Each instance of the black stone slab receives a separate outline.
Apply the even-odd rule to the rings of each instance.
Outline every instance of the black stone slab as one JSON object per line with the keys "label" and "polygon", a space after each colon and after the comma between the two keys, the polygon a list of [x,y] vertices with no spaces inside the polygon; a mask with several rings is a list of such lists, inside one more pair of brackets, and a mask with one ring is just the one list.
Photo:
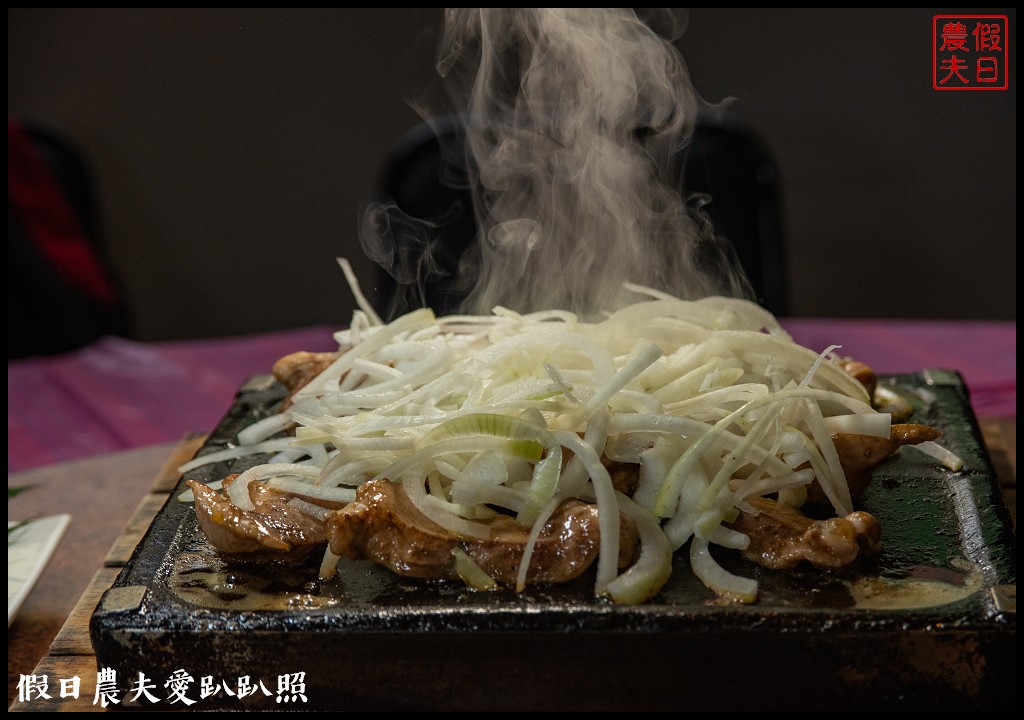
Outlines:
{"label": "black stone slab", "polygon": [[[315,557],[306,566],[269,568],[224,564],[198,531],[193,506],[176,500],[182,481],[91,618],[90,631],[100,668],[112,668],[127,691],[143,672],[163,701],[123,701],[116,709],[520,710],[594,711],[599,710],[1003,710],[1016,708],[1015,534],[961,377],[954,371],[928,370],[914,374],[882,377],[879,383],[912,401],[913,420],[942,430],[941,442],[966,461],[961,472],[947,471],[910,447],[880,465],[859,506],[875,515],[882,525],[884,547],[879,556],[842,570],[769,571],[724,550],[715,553],[722,566],[760,581],[760,600],[749,606],[723,604],[692,575],[683,551],[663,592],[641,606],[618,606],[594,598],[592,573],[564,586],[488,593],[472,592],[460,584],[405,579],[372,564],[342,561],[335,579],[319,582]],[[242,427],[273,411],[284,390],[266,379],[248,383],[200,453],[223,448]],[[193,678],[184,695],[197,704],[171,703],[165,683],[179,670]],[[208,481],[256,463],[253,459],[198,469],[188,476]],[[240,699],[238,679],[247,677],[259,690]],[[304,699],[293,696],[294,685],[278,687],[281,679],[302,682]],[[201,698],[203,677],[220,690]]]}

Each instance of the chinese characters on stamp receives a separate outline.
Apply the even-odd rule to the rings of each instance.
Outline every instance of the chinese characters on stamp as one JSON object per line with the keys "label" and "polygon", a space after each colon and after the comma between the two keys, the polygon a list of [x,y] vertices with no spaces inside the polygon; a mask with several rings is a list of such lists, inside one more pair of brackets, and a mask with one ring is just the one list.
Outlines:
{"label": "chinese characters on stamp", "polygon": [[933,17],[933,87],[937,90],[1006,90],[1008,86],[1008,68],[1007,61],[1009,41],[1007,15],[966,15],[937,15]]}

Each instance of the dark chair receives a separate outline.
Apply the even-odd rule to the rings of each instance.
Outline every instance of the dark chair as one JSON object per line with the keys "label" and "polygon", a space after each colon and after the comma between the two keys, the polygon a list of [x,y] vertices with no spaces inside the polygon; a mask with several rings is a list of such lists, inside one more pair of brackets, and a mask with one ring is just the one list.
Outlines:
{"label": "dark chair", "polygon": [[[399,212],[388,211],[388,222],[402,222],[407,216],[410,225],[397,229],[394,255],[375,256],[375,248],[366,246],[367,228],[363,229],[364,249],[378,263],[377,306],[389,319],[418,307],[431,307],[439,314],[447,314],[455,311],[469,289],[457,286],[456,275],[460,258],[476,237],[476,226],[467,170],[464,128],[461,118],[447,115],[429,124],[419,124],[400,137],[388,159],[377,185],[376,201]],[[385,264],[390,266],[390,272],[382,268]]]}
{"label": "dark chair", "polygon": [[[455,312],[470,288],[458,286],[455,273],[461,256],[474,240],[476,228],[466,166],[463,120],[453,116],[417,126],[400,138],[378,183],[378,201],[393,204],[399,212],[388,215],[388,223],[403,223],[411,232],[402,232],[399,247],[388,250],[387,258],[373,258],[393,267],[392,273],[381,269],[377,275],[378,305],[389,319],[422,305],[441,313]],[[733,116],[725,114],[702,114],[690,139],[677,156],[677,175],[682,180],[680,191],[688,197],[701,196],[700,211],[711,220],[716,235],[729,240],[760,304],[778,316],[786,313],[783,246],[778,180],[774,161],[762,143]],[[371,258],[380,249],[367,248]]]}
{"label": "dark chair", "polygon": [[715,234],[730,241],[752,285],[757,301],[775,315],[784,315],[787,311],[779,181],[775,161],[762,142],[733,115],[700,115],[691,140],[681,153],[683,187],[687,193],[700,193],[708,196],[709,202],[702,208],[710,216]]}
{"label": "dark chair", "polygon": [[59,127],[41,119],[9,116],[8,155],[8,360],[40,355],[52,355],[77,349],[105,335],[130,336],[130,312],[117,278],[105,256],[95,205],[92,177],[79,149]]}

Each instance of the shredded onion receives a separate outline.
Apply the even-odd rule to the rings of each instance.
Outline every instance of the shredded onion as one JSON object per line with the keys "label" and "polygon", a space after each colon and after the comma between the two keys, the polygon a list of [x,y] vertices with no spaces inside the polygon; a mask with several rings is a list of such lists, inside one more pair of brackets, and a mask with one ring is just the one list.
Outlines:
{"label": "shredded onion", "polygon": [[[385,325],[372,311],[346,262],[340,261],[360,305],[348,329],[337,334],[339,358],[297,393],[289,410],[256,423],[239,434],[240,447],[204,455],[181,469],[260,452],[303,452],[308,461],[257,465],[228,485],[228,499],[243,510],[253,508],[247,486],[262,481],[301,498],[349,502],[360,485],[376,477],[400,483],[417,510],[455,536],[470,541],[490,538],[488,519],[498,511],[514,516],[528,536],[515,587],[522,592],[539,532],[563,500],[574,497],[597,503],[600,538],[594,593],[620,603],[638,603],[655,596],[672,573],[672,553],[690,541],[689,560],[694,573],[713,591],[744,603],[756,600],[756,582],[727,573],[712,557],[711,547],[743,548],[749,539],[723,525],[751,506],[750,499],[770,495],[798,504],[816,479],[841,516],[853,510],[850,494],[831,436],[839,431],[885,437],[890,433],[891,415],[874,411],[864,387],[837,364],[832,344],[820,353],[795,344],[773,316],[751,302],[726,298],[685,301],[643,286],[627,285],[642,299],[591,323],[563,310],[524,314],[497,307],[491,316],[436,316],[428,309],[416,310]],[[640,559],[620,574],[618,566],[620,515],[633,519],[640,534]],[[639,487],[632,499],[616,491],[602,458],[639,464]],[[493,582],[461,548],[453,558],[458,573],[473,587],[493,587]],[[933,442],[916,446],[951,469],[962,467],[962,459]],[[329,576],[340,559],[327,551],[320,575]],[[297,426],[294,439],[266,439],[293,424]]]}
{"label": "shredded onion", "polygon": [[485,591],[497,589],[498,583],[491,577],[461,548],[456,547],[452,551],[456,572],[468,586],[478,590]]}
{"label": "shredded onion", "polygon": [[909,446],[937,460],[947,468],[955,472],[960,471],[964,465],[964,461],[955,453],[933,441],[926,441],[915,445]]}

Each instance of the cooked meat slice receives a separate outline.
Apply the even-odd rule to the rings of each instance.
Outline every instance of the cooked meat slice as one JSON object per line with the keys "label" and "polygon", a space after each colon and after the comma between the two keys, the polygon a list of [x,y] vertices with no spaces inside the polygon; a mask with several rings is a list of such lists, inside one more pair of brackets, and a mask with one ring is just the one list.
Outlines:
{"label": "cooked meat slice", "polygon": [[878,551],[881,529],[876,519],[868,513],[859,510],[843,518],[836,517],[823,520],[814,520],[802,514],[799,510],[766,498],[757,498],[749,501],[759,511],[757,515],[743,513],[730,527],[749,536],[750,544],[742,554],[747,559],[773,569],[786,569],[794,567],[802,562],[808,562],[819,568],[836,568],[851,564],[862,552],[868,554]]}
{"label": "cooked meat slice", "polygon": [[[327,541],[323,521],[304,512],[289,504],[290,496],[267,487],[262,483],[251,483],[249,487],[250,497],[256,507],[253,511],[245,511],[235,506],[225,495],[196,481],[186,480],[195,497],[196,511],[200,528],[214,547],[228,554],[240,554],[269,551],[304,554],[316,546],[323,546]],[[237,478],[237,474],[225,479],[225,486]]]}
{"label": "cooked meat slice", "polygon": [[272,375],[290,391],[282,403],[280,410],[285,411],[291,406],[296,393],[326,369],[340,356],[342,352],[310,352],[300,351],[288,355],[278,360],[272,367]]}
{"label": "cooked meat slice", "polygon": [[607,458],[602,458],[602,463],[609,472],[615,490],[631,498],[636,490],[639,483],[639,464],[608,460]]}
{"label": "cooked meat slice", "polygon": [[[570,500],[563,503],[550,518],[534,547],[527,575],[527,584],[551,584],[563,582],[579,576],[596,560],[600,549],[600,536],[597,505],[581,501]],[[463,544],[463,550],[498,583],[515,585],[528,533],[510,518],[500,517],[497,521],[490,540]],[[620,514],[619,549],[618,567],[625,567],[634,563],[640,550],[635,522]]]}
{"label": "cooked meat slice", "polygon": [[322,372],[341,355],[337,352],[310,352],[300,351],[288,355],[278,360],[272,367],[273,376],[290,391],[294,393]]}
{"label": "cooked meat slice", "polygon": [[865,363],[848,358],[844,358],[839,361],[840,366],[849,374],[859,381],[867,390],[869,397],[874,398],[877,385],[877,377],[873,369]]}
{"label": "cooked meat slice", "polygon": [[[857,498],[863,491],[871,480],[873,469],[903,445],[912,445],[937,439],[940,435],[939,431],[927,426],[916,424],[893,424],[888,438],[845,433],[836,433],[832,438],[842,466],[853,498]],[[808,503],[828,503],[827,499],[816,480],[808,488]]]}
{"label": "cooked meat slice", "polygon": [[[492,527],[490,540],[467,540],[456,537],[420,513],[400,486],[387,480],[374,480],[360,487],[354,502],[342,509],[328,514],[326,524],[331,550],[334,554],[352,559],[369,559],[399,574],[418,578],[457,579],[452,552],[457,547],[462,548],[493,580],[505,585],[514,585],[529,534],[510,517],[500,516],[488,521]],[[561,505],[546,525],[534,548],[527,579],[528,584],[565,582],[582,574],[596,559],[600,543],[597,508],[592,504],[570,500]],[[639,550],[635,524],[623,516],[620,526],[620,566],[631,563]]]}
{"label": "cooked meat slice", "polygon": [[942,434],[934,428],[918,424],[894,424],[891,428],[890,440],[898,443],[898,446],[907,445],[913,445],[928,441],[933,441],[938,439]]}

